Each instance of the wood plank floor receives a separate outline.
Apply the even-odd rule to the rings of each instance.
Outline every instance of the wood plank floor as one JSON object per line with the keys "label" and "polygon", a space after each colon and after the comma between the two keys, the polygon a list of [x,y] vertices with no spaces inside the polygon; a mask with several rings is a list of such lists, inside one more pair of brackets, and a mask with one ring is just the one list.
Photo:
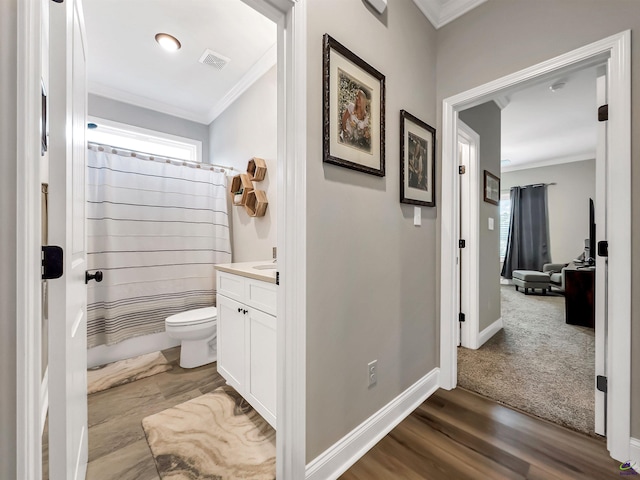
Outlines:
{"label": "wood plank floor", "polygon": [[[513,410],[470,392],[459,388],[452,391],[440,390],[417,409],[342,476],[341,480],[380,480],[405,479],[409,480],[482,479],[596,479],[619,478],[619,464],[609,457],[603,440],[594,439]],[[159,479],[141,424],[142,418],[214,390],[225,383],[214,364],[186,371],[177,365],[179,349],[172,349],[164,352],[174,365],[173,370],[94,394],[89,396],[89,460],[87,480],[155,480]]]}
{"label": "wood plank floor", "polygon": [[342,476],[341,480],[405,479],[409,480],[480,479],[593,479],[620,478],[619,463],[609,457],[604,440],[592,438],[508,408],[461,388],[451,391],[439,390],[402,422]]}

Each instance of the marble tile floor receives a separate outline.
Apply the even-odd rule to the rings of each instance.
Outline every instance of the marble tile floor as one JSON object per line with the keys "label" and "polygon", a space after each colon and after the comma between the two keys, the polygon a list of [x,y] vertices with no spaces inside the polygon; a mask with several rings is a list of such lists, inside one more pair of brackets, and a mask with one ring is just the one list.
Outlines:
{"label": "marble tile floor", "polygon": [[[225,384],[225,380],[217,373],[216,363],[192,369],[183,369],[178,365],[179,355],[179,346],[162,352],[172,365],[174,369],[93,394],[88,396],[89,459],[86,480],[160,480],[141,423],[143,418],[152,415],[209,392]],[[48,475],[43,475],[43,479],[48,479]]]}

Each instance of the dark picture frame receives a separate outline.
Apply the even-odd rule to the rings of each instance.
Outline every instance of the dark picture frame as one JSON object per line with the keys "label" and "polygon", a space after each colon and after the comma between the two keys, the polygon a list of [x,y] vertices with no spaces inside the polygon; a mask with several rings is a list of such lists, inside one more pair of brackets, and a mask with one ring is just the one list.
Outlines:
{"label": "dark picture frame", "polygon": [[492,174],[488,171],[484,169],[484,176],[483,189],[484,201],[491,204],[495,205],[499,205],[500,197],[500,178]]}
{"label": "dark picture frame", "polygon": [[404,110],[400,110],[400,203],[431,207],[435,207],[435,156],[436,148],[435,143],[436,129]]}
{"label": "dark picture frame", "polygon": [[382,177],[385,175],[385,76],[326,33],[323,37],[323,162],[332,164]]}

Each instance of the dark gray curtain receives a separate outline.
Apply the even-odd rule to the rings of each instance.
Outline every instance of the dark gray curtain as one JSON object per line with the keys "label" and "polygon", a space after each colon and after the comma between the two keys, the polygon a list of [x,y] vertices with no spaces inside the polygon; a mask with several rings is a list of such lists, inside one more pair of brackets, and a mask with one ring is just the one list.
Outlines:
{"label": "dark gray curtain", "polygon": [[513,270],[529,270],[542,271],[543,264],[550,263],[547,202],[547,185],[534,185],[523,187],[512,187],[510,192],[511,204],[511,215],[506,252],[501,274],[503,278],[511,279]]}

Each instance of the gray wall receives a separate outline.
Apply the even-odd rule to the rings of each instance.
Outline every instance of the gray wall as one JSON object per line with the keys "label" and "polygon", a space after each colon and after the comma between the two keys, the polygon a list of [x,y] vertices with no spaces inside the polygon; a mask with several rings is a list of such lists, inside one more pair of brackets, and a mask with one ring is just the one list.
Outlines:
{"label": "gray wall", "polygon": [[[438,105],[445,98],[627,29],[635,29],[632,39],[632,158],[637,159],[640,155],[640,143],[634,140],[640,137],[640,34],[640,4],[635,0],[535,0],[490,0],[438,31],[438,94]],[[632,345],[640,344],[640,261],[635,253],[640,249],[640,221],[632,221]],[[632,348],[632,435],[640,439],[640,350]],[[640,170],[634,166],[631,175],[632,191],[640,191]],[[640,195],[632,194],[632,218],[637,219],[640,214]]]}
{"label": "gray wall", "polygon": [[[479,308],[479,331],[484,330],[501,317],[499,238],[500,234],[499,223],[499,206],[484,202],[484,169],[500,178],[501,160],[501,112],[499,107],[492,101],[461,112],[458,117],[480,135],[480,144],[478,176],[479,210],[479,274],[480,280],[478,288]],[[488,230],[488,220],[491,216],[494,220],[494,230]]]}
{"label": "gray wall", "polygon": [[0,157],[0,220],[0,266],[0,346],[0,418],[0,479],[16,479],[16,288],[15,284],[16,272],[15,252],[16,248],[16,160],[17,150],[16,109],[17,87],[16,81],[17,61],[17,4],[19,0],[3,0],[0,4]]}
{"label": "gray wall", "polygon": [[265,159],[267,166],[267,175],[263,181],[255,184],[255,188],[266,191],[269,204],[265,216],[253,218],[249,216],[243,207],[229,205],[230,218],[232,226],[232,249],[234,262],[272,259],[272,247],[276,247],[277,233],[277,176],[276,172],[277,162],[277,68],[274,66],[216,119],[209,127],[211,163],[232,166],[241,172],[245,172],[248,160],[255,156]]}
{"label": "gray wall", "polygon": [[583,161],[507,172],[503,172],[501,188],[507,190],[514,186],[519,186],[540,183],[557,183],[548,187],[548,208],[551,258],[553,263],[566,263],[577,257],[584,249],[584,239],[589,237],[589,198],[595,199],[595,160]]}
{"label": "gray wall", "polygon": [[207,125],[187,120],[155,111],[93,94],[89,94],[88,103],[88,111],[89,115],[165,133],[202,141],[202,161],[207,163],[210,156],[209,149],[209,129]]}
{"label": "gray wall", "polygon": [[[413,227],[413,206],[399,204],[399,110],[404,109],[431,125],[435,125],[435,30],[411,0],[393,0],[382,17],[372,13],[362,0],[308,0],[308,56],[307,255],[307,461],[312,460],[438,365],[438,335],[436,307],[437,208],[422,208],[422,227]],[[386,176],[382,178],[323,163],[322,154],[322,35],[328,33],[386,76]],[[367,389],[367,362],[378,359],[378,385]]]}

